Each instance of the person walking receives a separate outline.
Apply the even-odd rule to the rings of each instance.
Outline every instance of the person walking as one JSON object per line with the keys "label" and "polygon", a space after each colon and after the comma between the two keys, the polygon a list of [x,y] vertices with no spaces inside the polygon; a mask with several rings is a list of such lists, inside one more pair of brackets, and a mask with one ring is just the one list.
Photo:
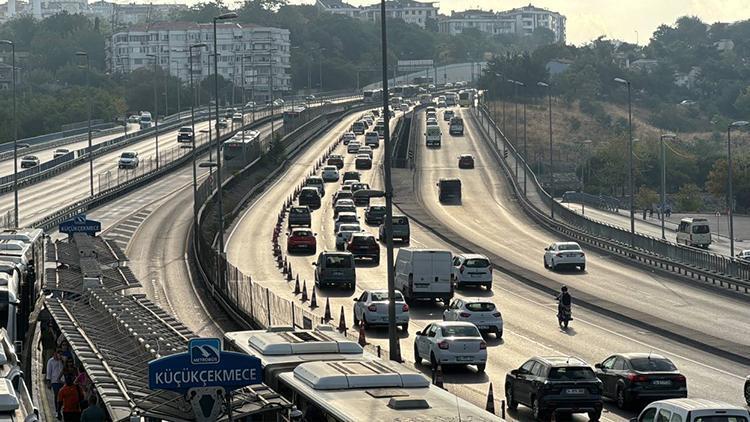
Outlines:
{"label": "person walking", "polygon": [[57,399],[62,409],[63,419],[64,422],[79,422],[81,414],[80,404],[83,399],[83,396],[79,386],[75,385],[73,377],[69,376],[65,378],[65,384],[59,392]]}
{"label": "person walking", "polygon": [[88,401],[88,407],[81,413],[80,422],[105,422],[106,416],[102,408],[98,404],[98,400],[96,394],[92,394]]}
{"label": "person walking", "polygon": [[61,354],[59,349],[56,349],[51,358],[47,361],[46,370],[46,381],[49,388],[51,388],[53,393],[55,404],[56,415],[57,419],[61,419],[60,406],[57,399],[59,392],[63,386],[63,380],[62,375],[64,364],[62,360]]}
{"label": "person walking", "polygon": [[80,387],[83,393],[84,400],[88,400],[92,393],[92,382],[90,378],[84,369],[82,364],[79,364],[77,377],[75,379],[74,383]]}

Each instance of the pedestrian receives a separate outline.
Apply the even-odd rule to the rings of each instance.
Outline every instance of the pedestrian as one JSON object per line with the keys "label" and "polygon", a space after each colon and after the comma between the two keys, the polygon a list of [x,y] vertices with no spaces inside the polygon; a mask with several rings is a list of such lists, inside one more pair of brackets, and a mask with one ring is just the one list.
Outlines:
{"label": "pedestrian", "polygon": [[88,405],[82,413],[80,418],[80,422],[104,422],[106,417],[106,416],[103,410],[98,404],[98,400],[96,394],[92,394],[88,401]]}
{"label": "pedestrian", "polygon": [[74,378],[69,376],[65,378],[65,384],[59,392],[57,399],[62,409],[63,418],[63,422],[79,422],[81,414],[80,402],[84,399],[80,389],[81,388],[74,384]]}
{"label": "pedestrian", "polygon": [[[78,377],[78,372],[73,362],[72,358],[64,358],[64,364],[62,374],[62,378],[63,380],[70,376],[74,380]],[[63,357],[65,356],[63,351]]]}
{"label": "pedestrian", "polygon": [[643,220],[646,220],[646,217],[647,211],[644,207],[643,212]]}
{"label": "pedestrian", "polygon": [[64,364],[62,360],[60,349],[56,349],[52,357],[47,361],[46,376],[46,381],[48,385],[52,390],[55,402],[56,415],[57,419],[61,419],[60,406],[57,400],[57,397],[59,392],[63,386],[63,379],[62,375]]}
{"label": "pedestrian", "polygon": [[79,364],[77,377],[75,379],[74,383],[80,387],[83,393],[84,400],[88,400],[92,393],[92,382],[90,378],[84,369],[82,364]]}

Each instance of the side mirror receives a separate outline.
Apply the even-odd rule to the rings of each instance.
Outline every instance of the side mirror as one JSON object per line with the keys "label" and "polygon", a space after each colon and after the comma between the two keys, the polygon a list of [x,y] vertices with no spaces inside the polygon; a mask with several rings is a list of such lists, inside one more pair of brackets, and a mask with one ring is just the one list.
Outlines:
{"label": "side mirror", "polygon": [[520,373],[518,369],[514,369],[510,371],[511,375],[519,375],[519,373]]}
{"label": "side mirror", "polygon": [[358,302],[360,300],[357,298],[353,298],[354,303],[355,302]]}
{"label": "side mirror", "polygon": [[604,368],[602,364],[601,363],[597,363],[593,366],[597,369],[601,369],[603,370]]}
{"label": "side mirror", "polygon": [[312,262],[313,267],[314,266],[317,266],[318,265],[317,262]]}

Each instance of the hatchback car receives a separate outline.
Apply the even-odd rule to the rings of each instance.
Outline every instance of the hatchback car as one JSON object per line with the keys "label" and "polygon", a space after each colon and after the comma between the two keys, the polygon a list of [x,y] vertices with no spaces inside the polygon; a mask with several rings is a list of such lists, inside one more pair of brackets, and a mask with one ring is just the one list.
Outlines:
{"label": "hatchback car", "polygon": [[365,154],[369,156],[370,159],[374,158],[373,157],[373,151],[371,147],[367,146],[364,146],[360,147],[357,153],[357,155]]}
{"label": "hatchback car", "polygon": [[458,161],[458,165],[459,169],[472,169],[475,167],[475,163],[474,158],[471,154],[463,154],[459,156]]}
{"label": "hatchback car", "polygon": [[355,168],[359,170],[364,170],[373,168],[372,167],[372,159],[366,154],[358,154],[355,159]]}
{"label": "hatchback car", "polygon": [[344,161],[342,155],[333,154],[331,155],[330,155],[326,162],[327,165],[331,165],[336,167],[338,170],[342,169],[344,165]]}
{"label": "hatchback car", "polygon": [[450,121],[455,115],[454,111],[452,110],[445,110],[443,114],[444,121]]}
{"label": "hatchback car", "polygon": [[341,189],[334,193],[334,195],[332,204],[333,208],[339,200],[346,199],[352,199],[353,195],[351,191],[347,190],[344,190],[342,185],[342,189]]}
{"label": "hatchback car", "polygon": [[325,196],[325,183],[322,177],[315,176],[311,176],[306,179],[304,187],[305,186],[310,186],[318,188],[321,197]]}
{"label": "hatchback car", "polygon": [[575,268],[578,267],[581,271],[585,271],[586,263],[585,254],[578,243],[574,242],[556,242],[545,248],[544,261],[544,268],[551,268],[554,272],[558,267],[567,266]]}
{"label": "hatchback car", "polygon": [[319,253],[317,261],[313,262],[315,268],[315,284],[317,287],[326,286],[343,286],[353,290],[356,286],[356,272],[353,255],[348,252],[334,252],[326,251]]}
{"label": "hatchback car", "polygon": [[358,141],[353,140],[348,143],[347,148],[347,153],[352,154],[357,154],[362,144]]}
{"label": "hatchback car", "polygon": [[610,356],[602,362],[595,365],[596,376],[603,382],[603,395],[616,401],[618,408],[626,409],[636,402],[647,402],[665,399],[687,397],[688,393],[686,379],[669,359],[661,355],[650,353],[623,353]]}
{"label": "hatchback car", "polygon": [[191,126],[183,126],[178,130],[177,141],[177,142],[181,143],[186,142],[192,142],[193,138],[193,131]]}
{"label": "hatchback car", "polygon": [[345,247],[352,234],[361,232],[363,231],[358,223],[347,223],[340,225],[336,233],[336,237],[335,242],[337,250],[344,250]]}
{"label": "hatchback car", "polygon": [[70,153],[70,150],[65,148],[60,148],[53,151],[53,159],[55,159],[68,154]]}
{"label": "hatchback car", "polygon": [[370,205],[365,210],[365,223],[372,225],[379,225],[383,223],[385,218],[386,212],[386,207],[382,205]]}
{"label": "hatchback car", "polygon": [[377,131],[370,131],[365,134],[365,145],[373,148],[377,148],[379,145],[380,139],[379,135]]}
{"label": "hatchback car", "polygon": [[601,416],[603,406],[602,393],[602,382],[598,379],[590,366],[583,360],[575,357],[565,356],[554,356],[550,357],[534,357],[524,363],[521,367],[506,374],[505,386],[506,402],[508,409],[515,410],[519,403],[531,407],[534,418],[540,421],[548,421],[553,413],[565,414],[580,413],[587,413],[590,421],[598,421]]}
{"label": "hatchback car", "polygon": [[493,333],[498,339],[502,338],[503,332],[503,321],[501,312],[497,309],[496,305],[490,301],[482,299],[454,299],[443,313],[443,321],[464,321],[474,323],[481,333]]}
{"label": "hatchback car", "polygon": [[322,173],[322,179],[326,182],[337,182],[339,179],[339,172],[337,167],[332,165],[328,165],[323,168]]}
{"label": "hatchback car", "polygon": [[476,326],[470,322],[444,321],[427,324],[424,330],[415,333],[414,348],[415,364],[421,364],[424,359],[429,360],[433,369],[439,365],[476,365],[478,372],[484,372],[487,359],[487,345]]}
{"label": "hatchback car", "polygon": [[351,141],[356,140],[356,134],[353,132],[346,132],[341,136],[340,140],[344,143],[342,144],[346,145]]}
{"label": "hatchback car", "polygon": [[311,209],[307,206],[292,206],[289,210],[289,214],[287,222],[288,226],[290,229],[295,226],[307,227],[311,227]]}
{"label": "hatchback car", "polygon": [[[388,307],[389,303],[387,290],[365,290],[358,298],[354,298],[353,313],[354,326],[358,326],[360,321],[367,327],[378,325],[388,325],[389,321],[388,316]],[[397,289],[394,293],[396,312],[396,325],[401,327],[404,331],[408,331],[408,326],[410,318],[409,313],[409,306],[405,302],[403,296]]]}
{"label": "hatchback car", "polygon": [[290,253],[300,251],[315,253],[316,249],[316,238],[314,233],[310,229],[300,228],[294,228],[288,233],[287,242],[287,252]]}
{"label": "hatchback car", "polygon": [[30,168],[38,166],[40,163],[40,161],[38,157],[33,155],[28,155],[21,158],[20,163],[20,167],[23,168]]}
{"label": "hatchback car", "polygon": [[487,290],[491,290],[493,280],[491,263],[486,256],[478,254],[460,254],[453,257],[453,269],[452,278],[456,288],[460,288],[468,286],[485,286]]}
{"label": "hatchback car", "polygon": [[355,259],[369,259],[374,265],[378,265],[380,260],[380,247],[374,236],[368,233],[353,233],[350,237],[346,245],[346,249],[351,252]]}
{"label": "hatchback car", "polygon": [[298,198],[298,202],[300,206],[307,206],[311,209],[316,209],[320,208],[321,204],[321,199],[319,191],[316,187],[312,186],[306,186],[301,189]]}

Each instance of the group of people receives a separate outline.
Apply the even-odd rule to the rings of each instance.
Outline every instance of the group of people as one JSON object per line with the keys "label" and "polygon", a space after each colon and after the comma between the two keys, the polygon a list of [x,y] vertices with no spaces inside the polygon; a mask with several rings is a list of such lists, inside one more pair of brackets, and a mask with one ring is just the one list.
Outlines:
{"label": "group of people", "polygon": [[53,354],[45,364],[45,372],[47,387],[51,389],[55,402],[56,418],[65,422],[105,422],[106,414],[103,408],[99,405],[97,395],[92,381],[81,364],[76,367],[73,353],[69,345],[62,335],[57,335]]}

